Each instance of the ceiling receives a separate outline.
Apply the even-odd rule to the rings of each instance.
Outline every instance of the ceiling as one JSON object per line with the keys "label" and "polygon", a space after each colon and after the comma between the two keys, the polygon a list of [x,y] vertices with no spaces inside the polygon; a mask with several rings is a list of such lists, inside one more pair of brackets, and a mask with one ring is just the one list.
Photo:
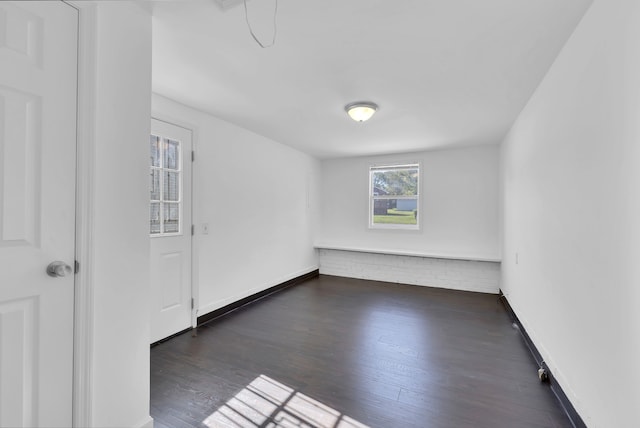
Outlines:
{"label": "ceiling", "polygon": [[[500,143],[592,0],[279,0],[277,16],[277,38],[274,46],[263,49],[253,40],[247,27],[243,3],[233,0],[201,0],[156,2],[153,7],[153,91],[320,158],[408,152],[450,147]],[[248,17],[258,38],[266,44],[272,40],[274,0],[248,0]],[[364,123],[353,122],[343,111],[347,103],[364,100],[376,102],[381,108],[372,119]]]}

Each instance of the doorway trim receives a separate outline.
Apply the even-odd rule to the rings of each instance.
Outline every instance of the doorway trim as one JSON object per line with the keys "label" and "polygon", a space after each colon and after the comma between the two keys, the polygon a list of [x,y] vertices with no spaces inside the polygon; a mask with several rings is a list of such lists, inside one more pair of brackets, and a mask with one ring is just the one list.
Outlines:
{"label": "doorway trim", "polygon": [[76,258],[78,269],[75,279],[74,308],[74,328],[73,339],[74,343],[72,421],[74,427],[92,427],[93,391],[93,320],[94,316],[93,243],[92,231],[94,202],[93,198],[94,180],[93,175],[95,144],[96,97],[95,93],[97,69],[96,40],[97,7],[93,4],[75,0],[64,1],[78,11],[77,100],[76,173]]}

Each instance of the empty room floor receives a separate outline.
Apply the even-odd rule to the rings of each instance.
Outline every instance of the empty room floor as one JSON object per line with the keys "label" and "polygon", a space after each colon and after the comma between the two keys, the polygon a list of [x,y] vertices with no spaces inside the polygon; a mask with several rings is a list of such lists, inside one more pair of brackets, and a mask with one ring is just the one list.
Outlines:
{"label": "empty room floor", "polygon": [[456,291],[321,275],[298,285],[286,289],[210,322],[199,328],[197,338],[186,332],[151,349],[151,412],[156,428],[205,427],[313,427],[317,428],[400,427],[458,428],[463,427],[572,427],[547,385],[539,382],[535,363],[496,295]]}

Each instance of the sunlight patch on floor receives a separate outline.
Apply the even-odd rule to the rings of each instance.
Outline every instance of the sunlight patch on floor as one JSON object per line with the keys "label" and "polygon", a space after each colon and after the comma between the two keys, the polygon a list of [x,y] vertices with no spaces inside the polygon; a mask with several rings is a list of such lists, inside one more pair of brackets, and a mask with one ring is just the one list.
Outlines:
{"label": "sunlight patch on floor", "polygon": [[251,428],[256,427],[279,428],[368,428],[367,426],[331,408],[264,375],[260,375],[246,387],[228,401],[219,409],[204,420],[203,424],[210,428]]}

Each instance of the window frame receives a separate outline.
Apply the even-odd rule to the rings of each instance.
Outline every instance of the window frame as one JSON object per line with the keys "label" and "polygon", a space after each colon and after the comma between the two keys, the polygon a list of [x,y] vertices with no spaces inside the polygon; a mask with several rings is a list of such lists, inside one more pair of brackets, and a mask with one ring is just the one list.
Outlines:
{"label": "window frame", "polygon": [[[421,162],[415,161],[405,162],[393,162],[374,164],[369,165],[368,200],[369,200],[368,213],[368,228],[377,230],[381,229],[392,230],[417,231],[421,230],[421,200],[420,196],[421,182],[421,172],[422,166]],[[373,173],[386,170],[407,170],[409,169],[417,169],[417,187],[415,196],[381,195],[374,196],[374,186]],[[374,206],[376,200],[400,200],[415,200],[417,213],[416,218],[416,224],[402,224],[380,223],[374,223]]]}
{"label": "window frame", "polygon": [[[159,173],[158,187],[159,191],[159,199],[151,199],[151,184],[150,182],[149,203],[149,224],[148,235],[152,238],[178,236],[182,236],[184,232],[183,205],[184,189],[184,167],[184,157],[183,142],[175,138],[161,135],[151,132],[149,137],[155,137],[159,139],[161,147],[159,151],[159,166],[152,165],[150,156],[149,172],[156,171]],[[165,212],[165,204],[178,204],[178,230],[174,232],[165,232]],[[177,200],[165,200],[165,172],[175,173],[178,178],[178,196]],[[165,164],[165,144],[170,141],[177,143],[178,157],[177,169],[168,168]],[[151,208],[152,204],[159,204],[159,221],[160,231],[157,233],[151,233]]]}

